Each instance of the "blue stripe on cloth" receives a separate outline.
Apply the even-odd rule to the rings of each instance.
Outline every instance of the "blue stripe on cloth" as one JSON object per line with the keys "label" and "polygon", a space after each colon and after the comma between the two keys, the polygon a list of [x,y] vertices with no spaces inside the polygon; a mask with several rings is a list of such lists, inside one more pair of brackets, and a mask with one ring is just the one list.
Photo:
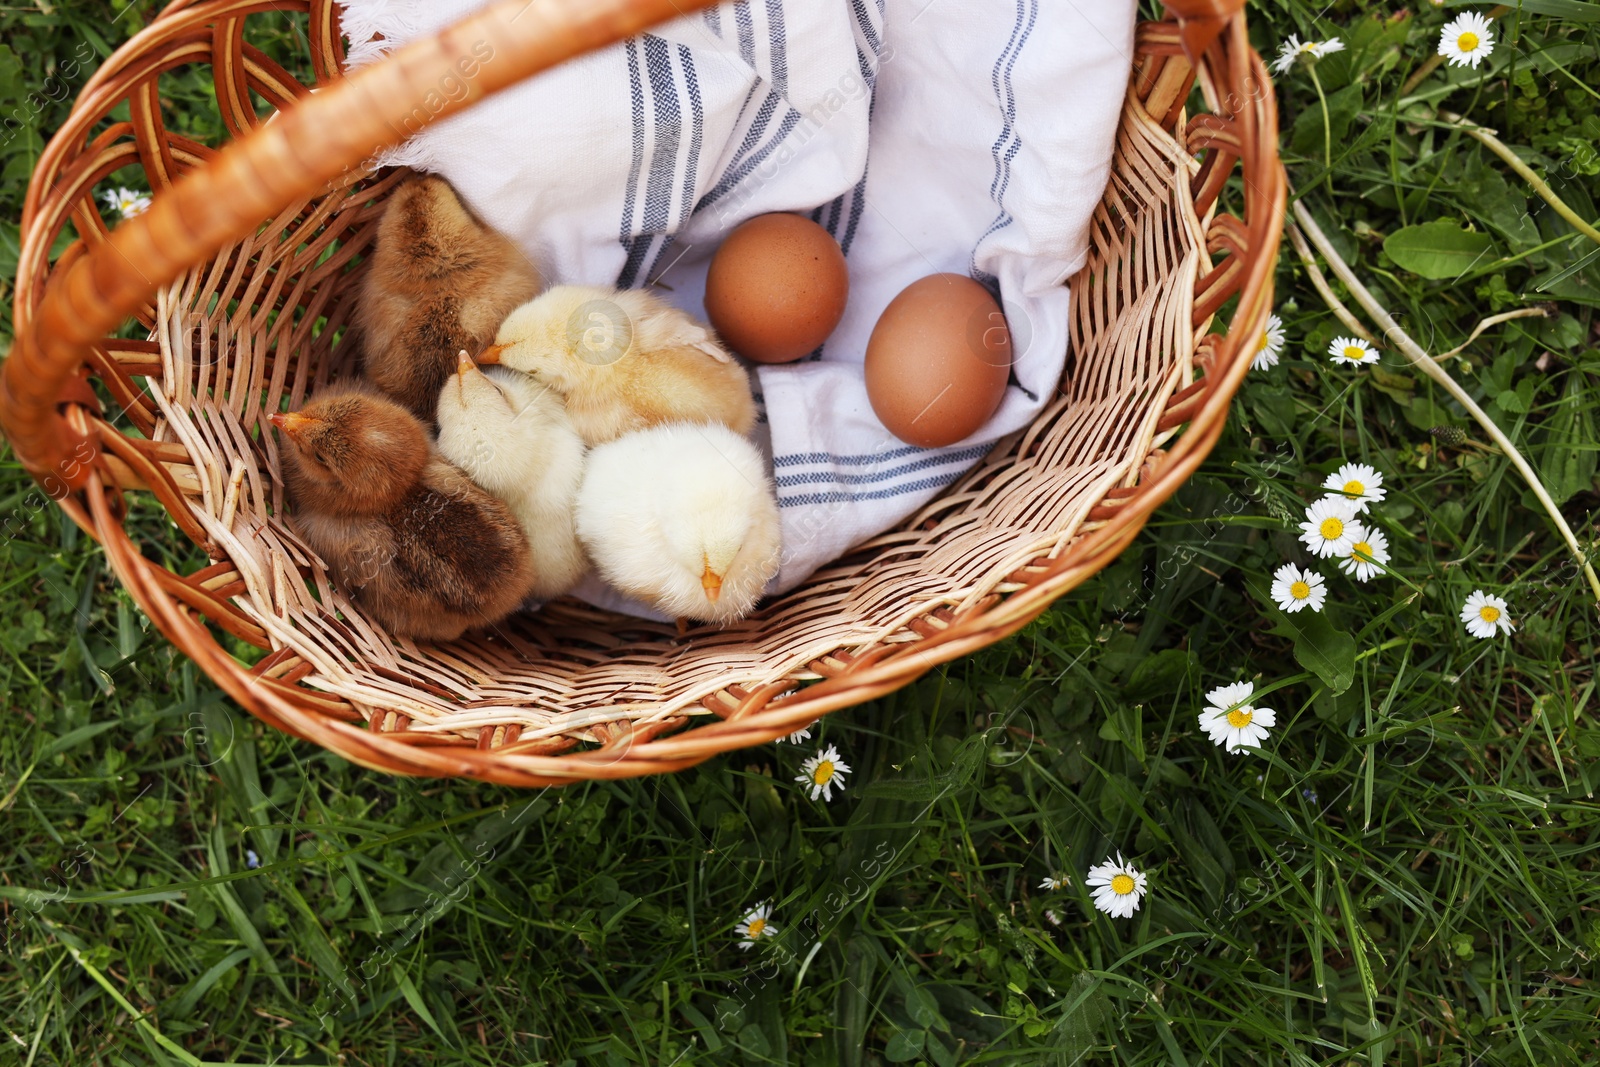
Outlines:
{"label": "blue stripe on cloth", "polygon": [[990,195],[1000,209],[995,219],[974,244],[969,269],[972,276],[994,287],[996,279],[977,268],[977,251],[989,236],[1011,224],[1013,219],[1003,202],[1011,180],[1011,165],[1023,144],[1016,130],[1016,99],[1013,78],[1016,62],[1035,25],[1037,17],[1037,0],[1017,0],[1017,14],[1011,37],[991,72],[991,84],[1002,115],[1002,130],[990,150],[995,163],[995,175],[991,183]]}
{"label": "blue stripe on cloth", "polygon": [[842,491],[815,493],[793,496],[779,496],[778,501],[779,507],[790,507],[837,503],[849,503],[885,499],[945,487],[957,480],[965,472],[957,471],[938,477],[925,479],[886,489],[862,493]]}
{"label": "blue stripe on cloth", "polygon": [[712,6],[705,9],[703,13],[703,18],[706,24],[715,35],[720,38],[722,34],[721,22],[719,10],[716,6]]}
{"label": "blue stripe on cloth", "polygon": [[653,108],[655,133],[641,230],[646,233],[659,234],[667,231],[672,203],[673,184],[683,132],[683,117],[674,76],[672,56],[666,41],[645,33],[642,37]]}
{"label": "blue stripe on cloth", "polygon": [[629,40],[625,46],[629,76],[632,114],[632,158],[620,228],[620,242],[627,253],[626,261],[618,277],[618,286],[629,287],[643,260],[643,243],[634,235],[634,219],[637,188],[643,165],[645,110],[637,40]]}
{"label": "blue stripe on cloth", "polygon": [[758,151],[722,179],[714,189],[701,199],[697,206],[697,210],[703,209],[719,200],[766,160],[795,128],[801,117],[800,113],[785,105],[788,111],[781,123],[778,132]]}
{"label": "blue stripe on cloth", "polygon": [[[866,0],[851,0],[858,30],[864,38],[869,49],[876,55],[881,53],[881,36],[877,24],[871,17],[866,5]],[[884,0],[876,0],[878,23],[882,20],[884,8]]]}
{"label": "blue stripe on cloth", "polygon": [[841,212],[841,206],[846,194],[842,194],[833,200],[815,209],[810,216],[812,220],[820,225],[832,236],[838,239],[836,228]]}
{"label": "blue stripe on cloth", "polygon": [[817,471],[776,477],[775,482],[780,489],[799,485],[831,482],[840,485],[858,485],[884,482],[913,473],[955,463],[965,464],[979,458],[989,451],[989,446],[975,446],[970,448],[954,452],[933,454],[911,463],[904,464],[887,470],[861,474],[846,474],[830,470]]}
{"label": "blue stripe on cloth", "polygon": [[741,56],[753,70],[755,65],[754,52],[754,36],[751,12],[749,8],[748,0],[738,0],[733,4]]}
{"label": "blue stripe on cloth", "polygon": [[755,149],[767,132],[771,119],[777,108],[778,101],[758,80],[750,88],[745,103],[741,109],[741,119],[757,92],[763,92],[762,100],[755,117],[752,121],[722,178],[714,191],[728,181],[725,175],[741,164],[748,155]]}
{"label": "blue stripe on cloth", "polygon": [[767,0],[766,5],[771,66],[771,82],[779,95],[787,98],[788,88],[788,71],[783,0]]}
{"label": "blue stripe on cloth", "polygon": [[[869,130],[876,103],[876,82],[882,47],[881,25],[884,15],[884,0],[875,0],[876,21],[864,0],[851,0],[856,22],[858,65],[869,92]],[[842,253],[848,257],[866,204],[865,194],[871,155],[863,166],[862,176],[851,192],[839,198],[838,203],[842,215],[845,202],[849,200],[849,212],[842,235],[838,229],[838,218],[828,229],[839,240]]]}
{"label": "blue stripe on cloth", "polygon": [[690,153],[685,172],[682,190],[680,224],[686,223],[693,208],[699,157],[702,149],[704,134],[704,109],[692,52],[685,46],[679,44],[679,56],[690,100],[692,116],[692,131]]}
{"label": "blue stripe on cloth", "polygon": [[916,446],[902,446],[888,451],[856,454],[838,454],[830,452],[818,452],[787,454],[775,457],[774,468],[828,463],[844,466],[858,466],[891,460],[914,454],[929,454],[933,451]]}

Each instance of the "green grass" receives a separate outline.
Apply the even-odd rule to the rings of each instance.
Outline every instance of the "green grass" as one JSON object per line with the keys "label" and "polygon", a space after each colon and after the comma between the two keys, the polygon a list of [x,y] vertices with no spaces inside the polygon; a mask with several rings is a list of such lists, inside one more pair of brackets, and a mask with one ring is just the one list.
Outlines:
{"label": "green grass", "polygon": [[[1593,1063],[1600,1054],[1600,739],[1595,692],[1596,612],[1561,544],[1509,465],[1457,407],[1389,350],[1377,368],[1337,368],[1320,354],[1340,328],[1286,247],[1277,300],[1291,339],[1281,366],[1248,377],[1218,450],[1127,554],[1023,633],[881,702],[829,717],[821,731],[856,769],[842,801],[811,803],[790,782],[809,746],[769,745],[676,776],[538,792],[378,776],[257,725],[149,630],[88,540],[39,498],[8,454],[0,468],[0,691],[0,907],[7,963],[0,971],[0,1064],[474,1064],[972,1063],[1552,1065]],[[1267,53],[1289,32],[1351,44],[1316,67],[1331,127],[1305,68],[1277,79],[1290,177],[1345,258],[1432,353],[1455,348],[1484,315],[1553,301],[1555,316],[1497,325],[1447,365],[1534,461],[1587,546],[1595,543],[1598,251],[1481,146],[1435,120],[1439,106],[1493,127],[1587,220],[1600,193],[1600,4],[1544,0],[1498,22],[1495,55],[1480,71],[1438,70],[1401,98],[1449,10],[1387,22],[1358,5],[1275,0],[1251,6],[1255,41]],[[1332,596],[1317,625],[1290,626],[1261,592],[1284,560],[1305,561],[1292,527],[1325,474],[1347,460],[1384,471],[1390,493],[1375,513],[1393,548],[1392,574],[1360,585],[1326,567]],[[44,3],[0,10],[0,115],[13,115],[84,42],[103,55],[151,9]],[[1206,689],[1253,678],[1280,720],[1261,753],[1231,756],[1211,746],[1195,722]],[[20,195],[44,137],[63,119],[66,97],[38,102],[0,149],[0,259],[14,248]],[[1472,232],[1477,261],[1446,279],[1425,280],[1384,251],[1391,234],[1436,219]],[[1118,849],[1150,873],[1151,893],[1133,920],[1111,922],[1088,907],[1084,871]],[[1512,638],[1472,640],[1454,615],[1477,587],[1506,595],[1520,628]],[[216,141],[206,76],[172,83],[169,118]],[[771,899],[781,936],[744,954],[731,933],[746,908]],[[156,511],[135,520],[151,555],[182,551]],[[1073,880],[1059,892],[1035,888],[1058,870]],[[288,26],[268,46],[293,52]]]}

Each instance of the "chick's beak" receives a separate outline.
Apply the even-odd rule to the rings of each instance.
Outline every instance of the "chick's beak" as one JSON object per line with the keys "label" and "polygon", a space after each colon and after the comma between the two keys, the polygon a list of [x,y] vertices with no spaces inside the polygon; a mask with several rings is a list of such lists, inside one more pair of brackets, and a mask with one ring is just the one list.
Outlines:
{"label": "chick's beak", "polygon": [[723,580],[721,575],[714,572],[708,562],[702,575],[702,586],[708,600],[715,603],[719,598]]}
{"label": "chick's beak", "polygon": [[458,364],[457,373],[463,381],[472,373],[477,372],[477,365],[466,350],[461,350],[458,355]]}
{"label": "chick's beak", "polygon": [[480,364],[497,364],[501,362],[501,355],[505,346],[497,344],[488,347],[479,353],[476,362]]}
{"label": "chick's beak", "polygon": [[280,429],[290,434],[295,434],[307,426],[320,420],[306,416],[299,412],[290,412],[288,413],[273,413],[268,415],[268,421]]}

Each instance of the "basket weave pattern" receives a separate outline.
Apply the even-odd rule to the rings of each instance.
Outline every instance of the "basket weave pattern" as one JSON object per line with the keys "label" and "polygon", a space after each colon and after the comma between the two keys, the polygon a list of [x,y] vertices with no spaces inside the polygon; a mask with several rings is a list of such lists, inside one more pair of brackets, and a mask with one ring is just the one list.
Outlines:
{"label": "basket weave pattern", "polygon": [[[97,72],[39,164],[25,209],[16,312],[20,345],[6,368],[0,412],[18,453],[77,522],[103,543],[113,568],[158,626],[244,706],[269,723],[378,769],[536,785],[675,770],[730,749],[778,738],[836,709],[891,691],[936,665],[1010,634],[1116,556],[1211,448],[1264,325],[1284,199],[1271,88],[1237,18],[1209,26],[1221,35],[1191,67],[1177,22],[1142,24],[1109,187],[1093,220],[1090,260],[1073,285],[1073,347],[1059,392],[1031,427],[999,443],[984,461],[900,528],[879,536],[739,625],[683,632],[564,600],[448,646],[422,646],[392,637],[361,617],[329,584],[321,565],[285,522],[277,443],[264,418],[353,369],[355,347],[345,329],[385,197],[404,176],[357,166],[337,174],[261,177],[228,151],[218,153],[163,128],[159,75],[182,65],[210,64],[225,125],[236,136],[293,124],[307,107],[261,119],[256,100],[279,110],[312,92],[243,39],[247,15],[265,8],[308,12],[317,107],[350,96],[332,0],[177,2]],[[495,75],[502,82],[690,7],[686,2],[587,1],[560,45],[523,49]],[[123,525],[126,492],[150,493],[214,563],[192,574],[174,575],[140,554]],[[150,216],[121,225],[114,245],[95,201],[96,183],[131,162],[143,168],[157,197]],[[226,196],[234,220],[205,217],[205,197],[184,203],[185,236],[161,242],[165,190],[191,172]],[[414,86],[469,38],[446,36],[398,55]],[[117,306],[133,308],[149,340],[108,339]],[[249,668],[222,649],[217,630],[264,650]],[[1218,210],[1225,184],[1243,161],[1240,215]],[[373,135],[353,129],[331,157],[371,151]],[[81,237],[52,263],[47,251],[69,220]],[[1183,107],[1197,74],[1210,111],[1190,117]],[[1209,334],[1216,312],[1237,296],[1228,335]],[[85,375],[98,379],[123,412],[103,412]],[[147,274],[175,278],[150,293]],[[108,118],[125,101],[131,121]]]}

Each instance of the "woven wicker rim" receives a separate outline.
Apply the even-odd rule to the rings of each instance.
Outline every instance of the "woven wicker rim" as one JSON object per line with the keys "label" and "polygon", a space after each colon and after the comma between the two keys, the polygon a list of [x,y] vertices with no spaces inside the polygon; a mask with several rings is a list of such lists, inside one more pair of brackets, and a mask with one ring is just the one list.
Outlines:
{"label": "woven wicker rim", "polygon": [[[1285,197],[1271,84],[1246,39],[1240,0],[1169,2],[1183,21],[1142,24],[1111,185],[1095,219],[1090,265],[1074,279],[1073,352],[1056,402],[920,514],[734,629],[676,635],[565,603],[513,636],[521,648],[404,649],[411,672],[372,668],[408,701],[343,697],[330,665],[307,652],[305,631],[338,648],[361,630],[360,620],[287,613],[298,571],[332,592],[289,535],[266,575],[234,533],[282,509],[271,456],[247,439],[213,446],[173,435],[209,403],[194,376],[257,373],[244,414],[257,426],[267,407],[321,382],[347,353],[331,348],[380,200],[398,176],[370,180],[360,161],[404,135],[408,108],[488,35],[507,60],[485,68],[462,101],[444,100],[436,118],[539,70],[712,0],[507,0],[346,78],[333,0],[178,2],[116,53],[83,89],[70,121],[47,146],[27,195],[16,303],[17,344],[0,377],[0,419],[20,459],[68,514],[103,545],[116,573],[161,631],[255,716],[375,769],[534,786],[673,771],[728,750],[777,739],[829,712],[886,694],[936,666],[1011,634],[1116,556],[1213,447],[1266,320]],[[414,723],[444,699],[425,668],[441,664],[464,676],[502,670],[510,650],[542,690],[568,683],[570,655],[589,658],[590,685],[613,684],[626,700],[585,699],[557,728],[525,732],[514,709]],[[209,61],[225,123],[239,140],[216,152],[163,128],[157,83],[165,70]],[[184,313],[222,292],[240,297],[245,314],[263,307],[302,316],[275,335],[281,357],[245,353],[247,335],[210,361],[211,336],[181,336]],[[126,490],[148,491],[217,562],[191,575],[174,575],[141,555],[124,528]],[[244,42],[245,16],[266,9],[308,11],[317,94]],[[141,164],[158,194],[150,211],[109,231],[94,202],[95,184],[126,164]],[[1102,409],[1121,443],[1069,489],[1049,481],[1072,473],[1069,433],[1101,432],[1083,413]],[[849,590],[876,581],[892,603],[871,619],[793,623],[797,615],[839,613]],[[1047,529],[1014,529],[1016,495],[1060,506]],[[133,434],[108,423],[87,380],[92,375],[118,400]],[[269,652],[249,668],[228,653],[207,624]],[[1243,176],[1241,218],[1217,210],[1236,165]],[[110,337],[130,314],[153,329],[149,342]],[[48,249],[69,219],[81,237],[51,264]],[[1197,75],[1210,112],[1189,118],[1183,106]],[[764,673],[755,650],[799,632]],[[1206,334],[1217,311],[1237,297],[1228,335]],[[257,118],[251,93],[282,110],[269,123]],[[126,100],[131,121],[99,127]],[[692,689],[672,668],[694,663]],[[695,711],[714,721],[679,732]],[[963,551],[940,557],[940,538]],[[717,667],[744,656],[741,672]],[[648,698],[675,685],[672,701]]]}

